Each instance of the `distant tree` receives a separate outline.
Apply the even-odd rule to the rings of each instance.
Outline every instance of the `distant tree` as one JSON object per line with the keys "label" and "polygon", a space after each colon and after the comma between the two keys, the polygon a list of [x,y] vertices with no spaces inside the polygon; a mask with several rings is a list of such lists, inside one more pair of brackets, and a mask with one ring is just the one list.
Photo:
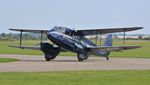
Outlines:
{"label": "distant tree", "polygon": [[0,34],[3,36],[1,37],[6,37],[6,34],[4,33]]}
{"label": "distant tree", "polygon": [[138,40],[142,40],[143,38],[142,34],[141,36],[140,34],[138,37]]}
{"label": "distant tree", "polygon": [[31,36],[28,34],[23,34],[23,38],[26,40],[31,40]]}
{"label": "distant tree", "polygon": [[114,35],[114,39],[118,39],[120,38],[116,35]]}
{"label": "distant tree", "polygon": [[7,35],[8,40],[9,39],[13,39],[13,35],[14,34],[10,33],[8,34]]}
{"label": "distant tree", "polygon": [[150,37],[146,37],[146,38],[143,39],[145,40],[150,40]]}

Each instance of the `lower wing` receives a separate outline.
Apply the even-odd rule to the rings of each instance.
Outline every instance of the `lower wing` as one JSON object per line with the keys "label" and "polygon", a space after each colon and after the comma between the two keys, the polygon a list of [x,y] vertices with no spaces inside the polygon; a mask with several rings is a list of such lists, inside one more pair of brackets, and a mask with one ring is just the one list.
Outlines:
{"label": "lower wing", "polygon": [[21,46],[13,45],[9,45],[9,47],[19,48],[23,49],[27,49],[36,50],[40,50],[41,48],[41,46]]}
{"label": "lower wing", "polygon": [[[9,45],[9,47],[19,48],[23,49],[36,50],[41,50],[41,46],[21,46],[13,45]],[[66,50],[61,48],[61,50],[59,51],[64,52],[68,52]],[[55,47],[53,48],[59,48],[57,47],[53,46]]]}

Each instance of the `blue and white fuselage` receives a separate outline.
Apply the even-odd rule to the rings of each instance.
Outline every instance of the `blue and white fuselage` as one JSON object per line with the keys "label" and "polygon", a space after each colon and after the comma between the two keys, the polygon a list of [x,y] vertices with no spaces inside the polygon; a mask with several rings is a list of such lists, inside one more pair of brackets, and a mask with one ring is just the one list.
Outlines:
{"label": "blue and white fuselage", "polygon": [[48,40],[49,39],[58,46],[67,51],[75,52],[76,53],[85,55],[83,56],[87,56],[87,57],[92,54],[92,55],[105,56],[105,58],[108,54],[108,52],[97,50],[93,51],[89,51],[91,50],[86,48],[91,47],[96,47],[96,44],[95,44],[91,41],[83,36],[76,35],[75,31],[67,28],[63,29],[62,31],[62,28],[60,32],[58,28],[57,31],[55,28],[51,30],[47,33]]}
{"label": "blue and white fuselage", "polygon": [[74,38],[68,35],[55,31],[51,32],[50,31],[47,35],[50,40],[57,45],[68,51],[74,52],[78,52],[80,49],[80,51],[84,49],[85,46],[77,39]]}

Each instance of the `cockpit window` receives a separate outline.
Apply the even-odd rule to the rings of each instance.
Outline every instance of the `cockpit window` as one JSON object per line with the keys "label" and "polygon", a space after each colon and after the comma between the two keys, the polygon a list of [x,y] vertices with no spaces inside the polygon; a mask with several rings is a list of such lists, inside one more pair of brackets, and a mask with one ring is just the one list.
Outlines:
{"label": "cockpit window", "polygon": [[56,27],[56,26],[52,29],[55,31],[57,31],[61,33],[64,33],[66,29],[65,27]]}

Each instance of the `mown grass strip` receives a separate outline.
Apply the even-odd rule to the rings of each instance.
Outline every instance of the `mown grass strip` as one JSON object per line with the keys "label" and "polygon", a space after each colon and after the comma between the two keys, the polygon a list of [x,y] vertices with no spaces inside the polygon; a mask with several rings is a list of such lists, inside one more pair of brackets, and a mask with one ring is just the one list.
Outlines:
{"label": "mown grass strip", "polygon": [[19,61],[17,60],[19,59],[10,58],[0,58],[0,63],[9,62]]}
{"label": "mown grass strip", "polygon": [[117,70],[119,71],[112,70],[114,71],[111,70],[107,71],[82,71],[60,72],[29,72],[25,73],[20,72],[6,73],[0,73],[0,85],[149,85],[150,83],[150,70],[143,70],[139,71],[135,70],[130,71],[126,70]]}

